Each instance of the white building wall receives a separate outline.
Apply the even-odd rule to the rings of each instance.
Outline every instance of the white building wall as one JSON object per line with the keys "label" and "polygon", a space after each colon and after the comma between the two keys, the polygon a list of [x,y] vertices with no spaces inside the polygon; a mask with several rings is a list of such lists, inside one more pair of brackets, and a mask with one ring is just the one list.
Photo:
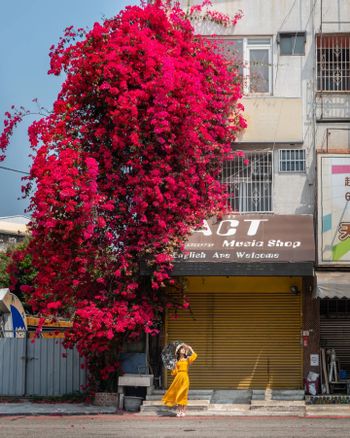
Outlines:
{"label": "white building wall", "polygon": [[[280,118],[268,108],[268,98],[264,107],[263,97],[247,95],[244,99],[251,114],[246,113],[249,124],[247,131],[240,138],[239,148],[253,147],[252,138],[256,139],[254,120],[269,113],[273,115],[275,127],[267,123],[264,130],[259,123],[259,140],[255,146],[259,148],[260,143],[274,151],[273,213],[282,214],[298,214],[313,213],[315,208],[315,191],[316,151],[334,144],[337,149],[348,148],[350,153],[350,133],[344,130],[326,129],[337,126],[343,129],[344,125],[326,124],[316,123],[317,111],[319,111],[319,98],[315,94],[316,87],[315,36],[321,29],[325,32],[350,32],[350,23],[341,24],[340,21],[350,21],[350,1],[346,0],[218,0],[213,2],[216,10],[232,15],[239,10],[243,11],[243,17],[234,28],[223,28],[212,23],[202,23],[196,27],[197,33],[233,36],[272,36],[272,98],[286,98],[284,105],[292,105],[290,98],[300,98],[302,111],[301,137],[299,142],[291,133],[290,127],[298,125],[297,117],[290,117],[290,111],[280,112]],[[306,174],[296,173],[282,174],[278,172],[278,148],[306,148]],[[276,37],[279,32],[288,32],[291,31],[306,31],[305,56],[280,56]],[[338,96],[336,102],[328,100],[328,109],[331,103],[338,113],[350,112],[350,96]],[[285,133],[271,140],[271,130]],[[201,1],[183,0],[184,5],[201,3]],[[255,111],[251,109],[251,99],[258,101]],[[325,24],[324,21],[334,21],[338,23]],[[323,22],[321,27],[321,10]]]}
{"label": "white building wall", "polygon": [[350,32],[350,23],[349,25],[350,17],[350,4],[349,0],[317,0],[315,5],[314,12],[315,22],[317,26],[317,32],[321,31],[321,11],[322,13],[322,33],[346,33]]}
{"label": "white building wall", "polygon": [[[325,92],[316,94],[315,116],[316,120],[315,139],[316,148],[318,152],[333,153],[350,153],[350,93],[329,93]],[[317,0],[318,6],[315,10],[315,20],[317,33],[331,33],[335,34],[350,33],[350,0]],[[332,122],[326,123],[324,119],[333,119]]]}

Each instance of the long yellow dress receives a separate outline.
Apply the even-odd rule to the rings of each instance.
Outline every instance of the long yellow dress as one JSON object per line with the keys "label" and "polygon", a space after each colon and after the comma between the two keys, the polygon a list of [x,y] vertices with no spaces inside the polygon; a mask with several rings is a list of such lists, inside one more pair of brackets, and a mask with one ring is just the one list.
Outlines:
{"label": "long yellow dress", "polygon": [[175,367],[171,374],[175,377],[171,385],[167,391],[162,398],[162,402],[166,405],[170,407],[177,405],[188,405],[188,395],[189,387],[190,383],[188,373],[188,368],[190,364],[196,360],[197,355],[194,351],[187,359],[181,359],[177,362]]}

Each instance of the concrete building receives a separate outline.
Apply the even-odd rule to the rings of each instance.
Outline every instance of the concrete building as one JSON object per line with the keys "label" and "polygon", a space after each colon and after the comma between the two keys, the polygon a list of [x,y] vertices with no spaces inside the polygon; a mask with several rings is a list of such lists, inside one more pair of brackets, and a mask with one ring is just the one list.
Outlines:
{"label": "concrete building", "polygon": [[[232,195],[231,204],[233,214],[220,223],[210,222],[188,242],[189,255],[176,263],[174,274],[184,277],[187,285],[185,291],[192,303],[192,314],[180,313],[177,319],[167,318],[164,342],[183,338],[198,350],[199,358],[192,371],[192,384],[195,388],[238,389],[302,389],[309,370],[320,373],[320,345],[338,349],[341,369],[350,371],[350,342],[339,340],[344,326],[350,336],[350,289],[348,280],[339,286],[340,280],[331,280],[328,270],[343,276],[350,266],[346,244],[338,248],[343,259],[321,258],[333,250],[336,228],[343,224],[342,242],[350,237],[350,217],[346,218],[346,209],[350,196],[350,162],[348,158],[350,143],[350,4],[347,0],[221,0],[213,2],[216,10],[232,15],[241,9],[245,15],[234,28],[198,21],[196,32],[205,35],[215,35],[228,54],[233,53],[241,66],[244,92],[243,101],[248,127],[240,136],[235,147],[244,151],[250,165],[244,166],[242,157],[226,163],[223,173],[223,181]],[[327,204],[327,208],[336,212],[319,210],[333,197],[339,180],[329,180],[333,163],[326,163],[320,172],[317,166],[319,153],[340,160],[334,173],[344,179],[340,196],[345,197],[344,208]],[[338,312],[333,296],[344,298]],[[315,240],[322,251],[315,257]],[[342,289],[337,296],[331,291]],[[166,386],[170,375],[164,375]],[[184,7],[195,3],[186,1]],[[329,325],[329,319],[338,321]],[[325,284],[331,287],[325,292]]]}
{"label": "concrete building", "polygon": [[29,217],[21,215],[12,216],[0,217],[0,251],[5,252],[9,247],[14,246],[23,240],[28,234],[27,225],[30,221]]}

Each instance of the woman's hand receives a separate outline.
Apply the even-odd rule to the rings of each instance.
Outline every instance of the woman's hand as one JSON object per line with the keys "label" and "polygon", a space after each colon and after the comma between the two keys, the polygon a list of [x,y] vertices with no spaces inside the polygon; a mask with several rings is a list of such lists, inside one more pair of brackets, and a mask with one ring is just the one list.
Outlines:
{"label": "woman's hand", "polygon": [[193,353],[193,350],[191,346],[190,345],[186,345],[187,355],[189,352]]}

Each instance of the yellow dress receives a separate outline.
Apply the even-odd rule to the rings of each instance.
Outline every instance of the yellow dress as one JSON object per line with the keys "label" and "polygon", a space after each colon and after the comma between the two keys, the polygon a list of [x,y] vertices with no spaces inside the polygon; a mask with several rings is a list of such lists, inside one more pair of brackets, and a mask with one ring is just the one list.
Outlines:
{"label": "yellow dress", "polygon": [[171,407],[177,405],[188,405],[188,397],[189,385],[190,385],[188,373],[188,368],[191,363],[197,359],[197,355],[194,351],[191,356],[186,359],[182,359],[177,362],[175,367],[171,374],[175,377],[171,385],[163,397],[162,402],[166,405]]}

